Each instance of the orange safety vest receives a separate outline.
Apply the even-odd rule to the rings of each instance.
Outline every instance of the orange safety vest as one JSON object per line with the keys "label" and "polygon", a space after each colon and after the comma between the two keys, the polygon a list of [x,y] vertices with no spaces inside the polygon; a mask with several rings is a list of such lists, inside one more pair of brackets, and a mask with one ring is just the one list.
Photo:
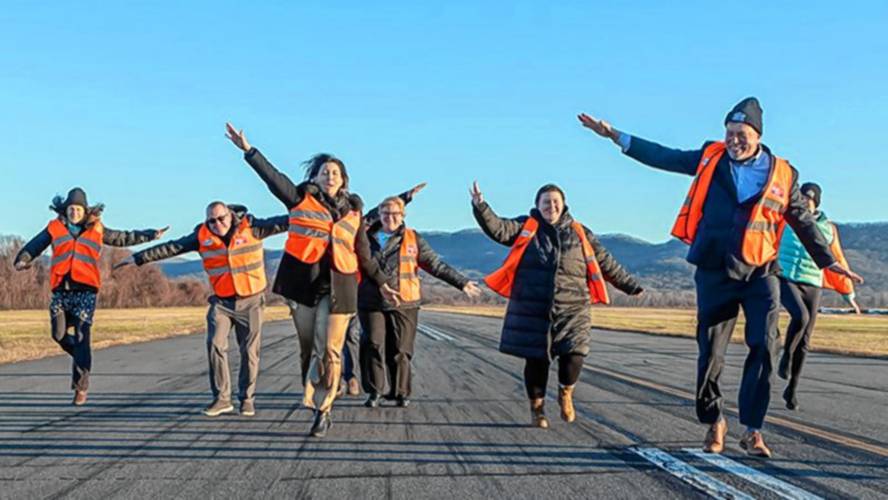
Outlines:
{"label": "orange safety vest", "polygon": [[[741,257],[749,265],[760,266],[774,260],[777,256],[780,239],[785,225],[784,214],[789,202],[793,180],[793,172],[788,162],[775,156],[775,161],[762,195],[752,210],[744,231],[741,248]],[[703,207],[718,163],[726,150],[724,142],[715,142],[705,148],[697,168],[697,173],[673,227],[671,235],[690,245],[694,240],[703,214]]]}
{"label": "orange safety vest", "polygon": [[419,253],[415,231],[405,227],[403,233],[400,247],[399,266],[399,292],[404,303],[415,303],[421,301],[421,285],[419,277],[418,257]]}
{"label": "orange safety vest", "polygon": [[339,272],[345,274],[354,274],[358,272],[358,259],[354,248],[357,231],[361,223],[362,216],[359,211],[352,210],[346,216],[335,222],[329,210],[324,206],[311,194],[306,194],[301,202],[289,210],[289,229],[284,251],[304,263],[313,264],[318,262],[324,254],[332,241],[333,266]]}
{"label": "orange safety vest", "polygon": [[[853,282],[847,276],[841,275],[829,269],[823,269],[823,287],[837,292],[844,295],[851,294],[854,290]],[[833,233],[833,240],[830,246],[830,249],[837,262],[847,269],[849,268],[840,243],[838,229],[833,223],[832,225]]]}
{"label": "orange safety vest", "polygon": [[210,231],[205,222],[198,230],[199,250],[203,265],[217,297],[250,296],[262,292],[267,286],[264,264],[264,254],[262,242],[254,236],[248,220],[245,216],[236,229],[227,247],[222,238]]}
{"label": "orange safety vest", "polygon": [[60,219],[54,219],[48,224],[47,229],[52,238],[52,252],[50,278],[51,289],[59,286],[69,273],[73,281],[98,288],[102,285],[98,264],[103,244],[104,226],[98,221],[88,226],[75,238]]}
{"label": "orange safety vest", "polygon": [[[533,239],[539,227],[539,223],[534,217],[529,217],[525,223],[519,235],[513,245],[502,267],[487,276],[484,280],[488,287],[504,297],[509,298],[514,284],[515,277],[520,261],[528,246]],[[582,224],[575,222],[571,225],[580,239],[587,270],[587,284],[590,294],[590,303],[599,303],[610,304],[605,283],[592,246],[586,235]]]}

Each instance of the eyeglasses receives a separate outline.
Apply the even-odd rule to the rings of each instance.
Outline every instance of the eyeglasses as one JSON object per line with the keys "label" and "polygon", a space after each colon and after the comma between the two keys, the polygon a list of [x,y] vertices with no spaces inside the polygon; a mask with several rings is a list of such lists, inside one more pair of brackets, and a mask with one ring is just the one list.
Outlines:
{"label": "eyeglasses", "polygon": [[229,214],[225,214],[223,215],[215,218],[211,217],[206,219],[206,223],[209,224],[221,224],[225,221]]}

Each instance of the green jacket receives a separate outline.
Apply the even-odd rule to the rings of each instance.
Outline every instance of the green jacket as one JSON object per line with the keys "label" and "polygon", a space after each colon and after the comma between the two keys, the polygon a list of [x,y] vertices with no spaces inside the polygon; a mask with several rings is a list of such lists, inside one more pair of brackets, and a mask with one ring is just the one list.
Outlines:
{"label": "green jacket", "polygon": [[[823,272],[815,263],[791,227],[787,226],[783,233],[779,249],[778,262],[781,269],[781,276],[789,281],[821,287],[823,283]],[[816,212],[817,227],[831,245],[835,237],[833,226],[824,212]],[[854,298],[854,293],[842,296],[847,302]]]}

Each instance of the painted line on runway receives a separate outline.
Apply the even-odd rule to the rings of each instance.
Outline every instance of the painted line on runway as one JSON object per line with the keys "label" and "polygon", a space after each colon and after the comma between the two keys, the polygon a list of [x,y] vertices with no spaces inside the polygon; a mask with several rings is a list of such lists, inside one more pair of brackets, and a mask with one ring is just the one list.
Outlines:
{"label": "painted line on runway", "polygon": [[[888,457],[888,448],[837,434],[783,418],[774,416],[766,416],[766,422],[779,425],[802,433],[812,435],[831,442],[875,454],[884,457]],[[629,383],[657,390],[677,397],[694,401],[694,394],[650,381],[608,370],[584,365],[583,369],[622,380]],[[739,414],[737,409],[726,406],[725,411],[735,415]]]}
{"label": "painted line on runway", "polygon": [[739,490],[719,480],[657,448],[630,447],[630,450],[650,462],[686,483],[717,499],[733,499],[752,500],[754,497]]}
{"label": "painted line on runway", "polygon": [[699,449],[683,449],[683,451],[720,468],[727,472],[740,477],[761,487],[769,490],[781,497],[790,500],[823,500],[823,498],[774,477],[723,456],[710,453],[705,453]]}
{"label": "painted line on runway", "polygon": [[425,324],[418,324],[418,330],[423,333],[431,337],[436,340],[441,341],[447,341],[455,344],[457,339],[429,325]]}
{"label": "painted line on runway", "polygon": [[429,330],[428,329],[426,325],[420,324],[417,326],[417,330],[421,333],[437,341],[443,341],[443,339],[435,334]]}

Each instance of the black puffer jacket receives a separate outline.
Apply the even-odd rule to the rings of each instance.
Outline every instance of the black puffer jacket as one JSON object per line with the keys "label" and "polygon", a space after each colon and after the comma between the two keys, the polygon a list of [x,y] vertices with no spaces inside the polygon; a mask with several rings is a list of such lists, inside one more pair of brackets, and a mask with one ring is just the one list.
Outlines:
{"label": "black puffer jacket", "polygon": [[[339,273],[331,266],[331,255],[329,247],[328,252],[315,264],[304,263],[286,253],[282,255],[272,291],[301,304],[314,308],[325,295],[330,295],[331,313],[355,313],[357,309],[358,276]],[[311,194],[329,211],[335,220],[339,220],[351,210],[362,211],[364,205],[358,195],[341,190],[335,198],[330,197],[312,182],[293,183],[287,176],[276,169],[257,149],[253,148],[245,154],[245,159],[266,184],[273,195],[279,199],[288,210],[299,204],[306,194]],[[380,271],[376,262],[371,257],[365,226],[362,220],[355,239],[355,248],[364,280],[371,280],[380,286],[385,282],[385,277]]]}
{"label": "black puffer jacket", "polygon": [[[389,285],[394,289],[399,290],[400,250],[405,228],[403,224],[388,239],[385,244],[381,246],[376,237],[379,231],[373,230],[368,234],[373,259],[377,261],[381,270],[387,277]],[[420,268],[435,277],[461,290],[470,280],[440,259],[440,257],[420,234],[416,232],[416,241],[418,249],[418,256],[417,261]],[[402,309],[414,309],[420,307],[420,302],[403,303],[398,307],[384,300],[378,288],[373,284],[362,282],[359,291],[359,309],[372,311]]]}
{"label": "black puffer jacket", "polygon": [[[554,226],[545,221],[535,208],[529,216],[538,220],[539,228],[519,263],[505,317],[499,351],[525,358],[543,359],[566,354],[588,354],[592,326],[590,296],[586,279],[586,267],[581,240],[571,225],[574,221],[566,206],[562,217]],[[511,219],[499,218],[488,205],[482,202],[473,212],[482,230],[492,239],[504,245],[511,246],[520,233],[527,216]],[[597,260],[605,280],[627,294],[634,295],[643,291],[638,283],[608,252],[589,229],[584,227],[587,237],[594,248]]]}

